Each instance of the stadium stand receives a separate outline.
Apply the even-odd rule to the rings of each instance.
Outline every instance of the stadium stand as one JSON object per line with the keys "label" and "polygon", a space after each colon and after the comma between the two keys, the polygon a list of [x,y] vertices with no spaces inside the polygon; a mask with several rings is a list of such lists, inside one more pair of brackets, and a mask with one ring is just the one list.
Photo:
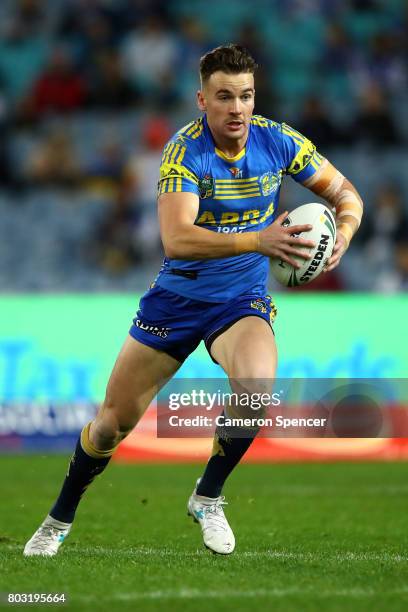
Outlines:
{"label": "stadium stand", "polygon": [[[406,256],[403,251],[407,235],[387,242],[387,256],[381,260],[381,278],[393,278],[391,283],[378,280],[378,262],[367,246],[374,240],[378,202],[392,188],[402,210],[408,211],[408,175],[401,170],[408,165],[408,54],[406,33],[408,16],[403,0],[350,0],[343,2],[324,0],[291,0],[284,3],[256,0],[252,2],[219,0],[172,1],[122,0],[4,0],[0,4],[0,286],[2,291],[75,291],[144,290],[160,263],[161,253],[155,219],[153,162],[159,155],[159,149],[146,152],[146,123],[155,125],[166,135],[197,115],[194,102],[199,56],[211,47],[234,39],[248,46],[262,66],[258,79],[258,111],[280,121],[285,120],[314,140],[319,149],[356,184],[364,198],[367,212],[364,239],[356,240],[338,272],[333,289],[399,291],[407,288]],[[291,208],[306,201],[308,194],[288,179],[282,201]],[[150,195],[136,177],[144,162],[153,187]],[[392,214],[386,207],[383,219]]]}

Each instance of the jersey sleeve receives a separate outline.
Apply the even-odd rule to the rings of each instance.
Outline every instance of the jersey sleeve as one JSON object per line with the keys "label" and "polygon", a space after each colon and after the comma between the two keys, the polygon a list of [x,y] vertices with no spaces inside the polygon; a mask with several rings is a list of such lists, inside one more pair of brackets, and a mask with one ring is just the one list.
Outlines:
{"label": "jersey sleeve", "polygon": [[164,148],[160,168],[160,177],[158,185],[158,196],[165,193],[182,192],[190,192],[199,195],[199,181],[198,156],[194,144],[183,138],[176,138],[168,143]]}
{"label": "jersey sleeve", "polygon": [[283,122],[281,128],[283,155],[283,160],[286,173],[290,175],[298,182],[303,182],[314,174],[321,164],[324,158],[317,152],[314,144],[304,136]]}

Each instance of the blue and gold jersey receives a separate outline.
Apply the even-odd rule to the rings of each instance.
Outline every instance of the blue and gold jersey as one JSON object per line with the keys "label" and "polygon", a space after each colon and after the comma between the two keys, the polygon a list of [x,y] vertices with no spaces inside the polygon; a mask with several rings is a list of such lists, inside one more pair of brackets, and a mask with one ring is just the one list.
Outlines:
{"label": "blue and gold jersey", "polygon": [[[283,176],[289,174],[297,181],[302,182],[314,174],[323,159],[309,140],[286,124],[280,124],[255,114],[251,120],[246,146],[237,156],[230,158],[216,147],[205,116],[183,127],[165,146],[160,169],[159,194],[178,192],[191,192],[199,197],[199,209],[195,224],[211,231],[222,233],[257,231],[268,227],[276,218],[280,188]],[[181,295],[199,300],[215,302],[225,302],[236,296],[248,292],[265,296],[267,280],[269,258],[258,253],[247,253],[238,256],[214,259],[196,260],[178,260],[166,258],[155,282],[160,286]]]}

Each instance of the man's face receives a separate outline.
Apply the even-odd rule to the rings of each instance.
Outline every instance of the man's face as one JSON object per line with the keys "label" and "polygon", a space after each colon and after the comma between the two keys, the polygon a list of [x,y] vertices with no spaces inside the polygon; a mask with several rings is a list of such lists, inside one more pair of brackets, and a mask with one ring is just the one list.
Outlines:
{"label": "man's face", "polygon": [[254,77],[252,73],[229,74],[217,70],[203,85],[202,90],[198,92],[197,98],[199,109],[207,114],[207,120],[216,141],[227,142],[243,140],[245,142],[254,107]]}

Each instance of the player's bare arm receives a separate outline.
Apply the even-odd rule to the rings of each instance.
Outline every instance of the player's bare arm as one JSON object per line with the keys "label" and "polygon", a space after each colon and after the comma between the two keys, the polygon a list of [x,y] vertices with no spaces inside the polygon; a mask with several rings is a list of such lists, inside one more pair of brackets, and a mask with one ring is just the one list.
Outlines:
{"label": "player's bare arm", "polygon": [[317,195],[325,199],[331,206],[335,208],[336,214],[337,236],[332,255],[329,259],[323,272],[329,272],[338,266],[341,258],[348,247],[352,238],[357,231],[360,225],[363,212],[363,203],[359,194],[351,182],[338,171],[328,160],[325,160],[315,174],[303,183],[307,188]]}
{"label": "player's bare arm", "polygon": [[281,226],[287,213],[281,214],[266,230],[242,233],[220,234],[195,225],[194,224],[199,208],[199,199],[195,194],[187,193],[172,193],[162,194],[159,198],[159,218],[161,235],[166,255],[170,258],[177,259],[198,260],[233,256],[252,251],[257,251],[267,256],[282,259],[297,268],[299,264],[291,257],[298,256],[308,260],[310,255],[298,247],[313,247],[314,243],[310,240],[298,238],[294,235],[311,229],[311,225],[300,225],[289,228]]}

